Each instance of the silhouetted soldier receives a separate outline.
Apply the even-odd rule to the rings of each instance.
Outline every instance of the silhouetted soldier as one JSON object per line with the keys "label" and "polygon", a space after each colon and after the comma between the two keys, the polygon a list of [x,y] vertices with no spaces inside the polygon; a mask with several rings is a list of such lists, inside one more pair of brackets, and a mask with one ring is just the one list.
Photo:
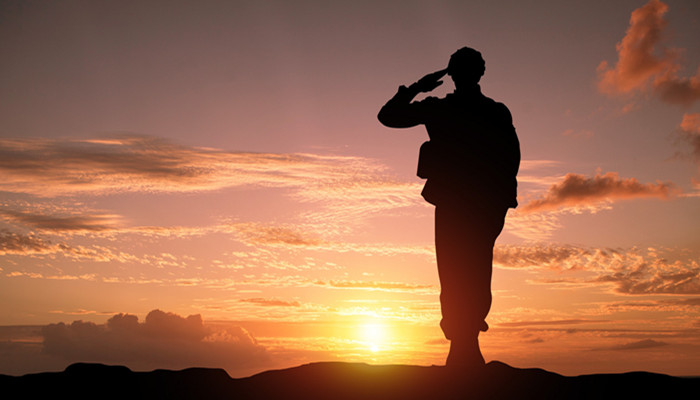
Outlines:
{"label": "silhouetted soldier", "polygon": [[[435,243],[441,290],[442,329],[451,346],[447,361],[447,366],[472,366],[485,365],[478,343],[479,333],[488,329],[485,319],[492,304],[491,285],[493,250],[494,242],[502,230],[507,209],[516,207],[517,174],[520,161],[519,143],[508,107],[483,95],[478,83],[485,70],[484,60],[478,51],[464,46],[451,56],[447,68],[427,75],[412,85],[399,87],[398,93],[383,106],[378,116],[381,123],[392,128],[406,128],[424,124],[431,139],[421,146],[417,175],[427,180],[421,195],[435,207]],[[444,98],[429,97],[421,101],[412,101],[420,92],[429,92],[443,83],[439,80],[446,74],[450,75],[455,85],[455,91]]]}

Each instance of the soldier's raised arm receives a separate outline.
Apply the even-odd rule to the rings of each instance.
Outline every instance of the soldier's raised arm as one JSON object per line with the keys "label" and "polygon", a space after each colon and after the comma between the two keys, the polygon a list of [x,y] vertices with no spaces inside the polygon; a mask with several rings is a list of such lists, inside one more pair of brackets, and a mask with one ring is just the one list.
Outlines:
{"label": "soldier's raised arm", "polygon": [[421,92],[430,92],[439,86],[444,82],[440,80],[448,71],[444,69],[429,74],[407,87],[403,85],[399,87],[398,91],[381,109],[378,115],[379,120],[384,126],[395,128],[406,128],[415,126],[425,122],[423,117],[419,103],[412,103],[413,99]]}

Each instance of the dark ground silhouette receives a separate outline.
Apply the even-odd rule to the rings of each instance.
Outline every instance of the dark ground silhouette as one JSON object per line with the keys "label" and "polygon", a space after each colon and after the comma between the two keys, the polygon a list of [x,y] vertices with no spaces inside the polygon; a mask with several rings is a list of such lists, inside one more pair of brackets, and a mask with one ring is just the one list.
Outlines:
{"label": "dark ground silhouette", "polygon": [[456,373],[446,367],[430,367],[399,365],[377,366],[356,363],[326,362],[308,364],[293,368],[264,372],[247,378],[231,379],[223,369],[192,368],[179,371],[157,370],[150,372],[133,372],[126,367],[97,364],[73,364],[62,372],[30,374],[19,377],[0,375],[1,398],[20,399],[56,398],[69,399],[300,399],[560,399],[691,398],[700,392],[700,378],[684,378],[644,372],[589,375],[569,377],[539,369],[518,369],[493,360],[477,371]]}

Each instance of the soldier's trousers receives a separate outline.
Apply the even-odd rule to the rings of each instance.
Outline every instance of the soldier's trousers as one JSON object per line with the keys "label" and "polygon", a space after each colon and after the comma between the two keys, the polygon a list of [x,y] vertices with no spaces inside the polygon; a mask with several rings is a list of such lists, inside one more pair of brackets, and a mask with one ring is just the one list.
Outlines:
{"label": "soldier's trousers", "polygon": [[441,287],[440,299],[441,303],[442,319],[440,324],[446,338],[450,340],[468,340],[477,337],[480,331],[488,329],[485,320],[492,304],[491,286],[493,250],[495,241],[503,228],[507,208],[499,207],[483,207],[473,208],[437,205],[435,212],[435,240],[438,270]]}

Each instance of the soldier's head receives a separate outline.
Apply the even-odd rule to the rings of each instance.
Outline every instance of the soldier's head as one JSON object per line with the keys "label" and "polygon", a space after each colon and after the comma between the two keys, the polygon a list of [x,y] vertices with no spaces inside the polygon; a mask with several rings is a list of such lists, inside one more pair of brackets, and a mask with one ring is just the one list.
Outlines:
{"label": "soldier's head", "polygon": [[451,55],[448,65],[447,74],[450,75],[454,82],[456,87],[465,86],[470,86],[478,83],[485,70],[485,63],[480,52],[474,49],[467,47],[463,47]]}

